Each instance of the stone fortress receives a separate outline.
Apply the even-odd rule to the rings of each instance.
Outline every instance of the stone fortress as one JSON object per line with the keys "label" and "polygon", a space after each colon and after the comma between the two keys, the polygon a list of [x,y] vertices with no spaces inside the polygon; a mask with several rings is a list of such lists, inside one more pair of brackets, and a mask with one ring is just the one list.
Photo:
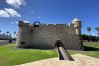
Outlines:
{"label": "stone fortress", "polygon": [[16,45],[17,43],[17,47],[24,48],[35,48],[39,49],[37,48],[42,49],[51,49],[55,48],[55,42],[59,39],[61,40],[63,44],[66,49],[79,50],[83,50],[83,44],[81,36],[81,26],[82,28],[81,23],[81,21],[79,19],[75,18],[70,24],[71,25],[61,24],[54,24],[56,25],[52,24],[47,24],[49,25],[45,24],[40,24],[40,22],[33,22],[35,23],[30,25],[30,23],[24,23],[23,21],[19,21],[19,25],[18,23],[19,28],[18,33],[17,40]]}

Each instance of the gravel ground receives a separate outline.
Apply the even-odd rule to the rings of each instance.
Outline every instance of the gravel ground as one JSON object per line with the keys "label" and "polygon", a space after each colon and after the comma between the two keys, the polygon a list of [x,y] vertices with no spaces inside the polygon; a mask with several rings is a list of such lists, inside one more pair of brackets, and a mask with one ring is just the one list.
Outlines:
{"label": "gravel ground", "polygon": [[99,66],[99,59],[92,57],[80,54],[76,54],[71,56],[73,57],[75,61],[61,60],[60,61],[58,57],[54,58],[53,58],[42,60],[37,61],[24,64],[18,65],[15,66]]}

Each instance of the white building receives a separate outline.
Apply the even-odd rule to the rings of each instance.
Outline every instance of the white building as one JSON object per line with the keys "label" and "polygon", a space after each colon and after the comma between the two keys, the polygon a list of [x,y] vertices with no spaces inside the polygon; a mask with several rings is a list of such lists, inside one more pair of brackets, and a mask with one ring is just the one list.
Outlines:
{"label": "white building", "polygon": [[10,35],[0,34],[0,39],[11,39],[12,37]]}

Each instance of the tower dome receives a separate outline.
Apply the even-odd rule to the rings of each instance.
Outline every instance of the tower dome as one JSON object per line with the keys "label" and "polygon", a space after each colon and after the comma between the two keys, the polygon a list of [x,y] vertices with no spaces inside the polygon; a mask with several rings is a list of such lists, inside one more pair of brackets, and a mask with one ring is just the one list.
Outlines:
{"label": "tower dome", "polygon": [[74,18],[72,21],[73,25],[75,22],[81,22],[78,18]]}
{"label": "tower dome", "polygon": [[80,35],[81,33],[81,22],[78,18],[74,18],[71,23],[76,30],[76,35]]}
{"label": "tower dome", "polygon": [[74,18],[73,21],[81,21],[77,18]]}

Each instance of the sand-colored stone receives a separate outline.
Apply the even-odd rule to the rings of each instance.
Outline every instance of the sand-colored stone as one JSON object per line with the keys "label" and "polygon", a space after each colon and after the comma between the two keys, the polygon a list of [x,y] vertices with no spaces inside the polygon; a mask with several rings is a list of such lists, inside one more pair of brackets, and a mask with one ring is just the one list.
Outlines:
{"label": "sand-colored stone", "polygon": [[16,65],[19,66],[99,66],[99,59],[97,58],[92,57],[80,54],[76,54],[71,56],[73,57],[75,61],[61,60],[58,59],[58,57],[54,58],[47,59],[33,62],[28,63],[20,65]]}
{"label": "sand-colored stone", "polygon": [[76,18],[69,24],[71,25],[61,24],[45,24],[45,25],[41,23],[37,26],[39,27],[35,27],[35,23],[36,23],[35,21],[34,24],[31,25],[30,23],[24,23],[24,21],[19,21],[18,27],[19,26],[17,39],[16,43],[17,47],[24,48],[28,48],[26,47],[30,48],[43,49],[53,49],[55,48],[55,44],[58,39],[60,39],[63,44],[63,45],[66,49],[77,50],[83,50],[83,44],[82,39],[80,35],[81,35],[81,29],[82,25],[80,20]]}

